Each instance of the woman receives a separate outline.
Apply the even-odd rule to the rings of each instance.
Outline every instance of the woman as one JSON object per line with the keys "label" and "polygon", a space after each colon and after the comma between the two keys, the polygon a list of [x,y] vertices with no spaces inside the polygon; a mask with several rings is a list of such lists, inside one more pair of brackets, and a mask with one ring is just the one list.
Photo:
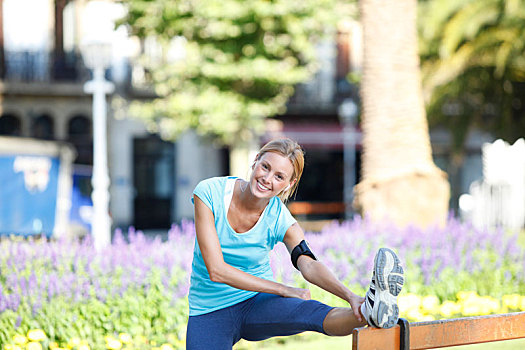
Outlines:
{"label": "woman", "polygon": [[[187,329],[187,349],[229,349],[242,338],[251,341],[263,340],[270,337],[295,334],[305,331],[315,331],[329,335],[340,336],[350,334],[354,328],[366,325],[388,328],[396,324],[398,319],[397,296],[403,284],[403,271],[398,258],[393,251],[382,247],[376,256],[372,282],[364,298],[355,294],[342,284],[326,266],[317,259],[304,240],[304,233],[283,203],[297,188],[304,166],[303,152],[298,144],[289,139],[280,139],[269,142],[259,151],[252,166],[252,173],[248,181],[233,177],[210,178],[199,183],[193,192],[194,196],[196,238],[189,296],[190,314]],[[350,308],[334,308],[310,299],[310,290],[288,286],[274,281],[268,255],[273,246],[280,241],[284,242],[291,255],[292,264],[298,269],[306,280],[345,300],[350,304]]]}

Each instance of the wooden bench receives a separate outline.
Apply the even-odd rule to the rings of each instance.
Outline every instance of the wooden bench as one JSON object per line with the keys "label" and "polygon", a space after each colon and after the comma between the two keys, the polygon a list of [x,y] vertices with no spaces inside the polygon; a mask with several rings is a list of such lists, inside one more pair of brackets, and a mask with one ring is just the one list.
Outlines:
{"label": "wooden bench", "polygon": [[370,350],[427,349],[508,340],[520,338],[525,338],[525,312],[462,318],[427,322],[420,322],[409,324],[405,319],[400,319],[399,325],[389,329],[381,329],[369,327],[358,328],[353,331],[352,337],[353,350]]}

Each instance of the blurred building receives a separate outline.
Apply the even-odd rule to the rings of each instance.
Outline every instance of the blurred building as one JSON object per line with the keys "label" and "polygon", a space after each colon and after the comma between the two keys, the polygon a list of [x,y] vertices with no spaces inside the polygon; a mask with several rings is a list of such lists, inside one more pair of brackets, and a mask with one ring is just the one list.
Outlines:
{"label": "blurred building", "polygon": [[83,91],[83,85],[91,76],[83,63],[79,48],[83,38],[94,33],[110,36],[114,45],[112,67],[106,73],[106,77],[114,82],[117,88],[113,100],[124,101],[121,109],[110,109],[108,119],[109,168],[111,180],[111,196],[110,209],[114,224],[123,227],[134,225],[144,228],[167,228],[173,222],[193,215],[190,197],[194,186],[200,179],[214,175],[227,173],[224,151],[215,149],[189,132],[176,143],[166,142],[148,132],[139,121],[124,118],[127,100],[152,97],[141,85],[136,73],[134,80],[129,58],[141,50],[141,43],[128,38],[124,30],[114,30],[114,20],[122,16],[123,6],[111,1],[63,0],[2,0],[0,4],[0,105],[0,134],[49,140],[67,141],[75,147],[78,155],[75,161],[74,174],[75,187],[88,201],[91,193],[90,175],[93,162],[92,97]]}
{"label": "blurred building", "polygon": [[[92,129],[92,98],[83,91],[83,85],[90,77],[90,72],[84,66],[79,48],[83,38],[93,33],[111,38],[113,45],[113,64],[105,76],[116,84],[116,92],[111,99],[114,108],[109,110],[108,125],[109,166],[111,181],[111,196],[110,209],[114,224],[123,227],[134,225],[140,228],[167,228],[171,223],[194,215],[190,199],[193,188],[201,178],[229,174],[229,151],[217,149],[189,131],[175,143],[167,142],[148,132],[141,122],[127,118],[126,108],[130,100],[152,98],[144,70],[133,58],[142,53],[155,54],[155,43],[130,38],[123,28],[114,30],[114,21],[123,15],[123,6],[114,0],[2,0],[0,6],[0,134],[71,142],[78,154],[75,163],[75,186],[89,199],[91,167],[93,160]],[[346,100],[358,101],[358,89],[347,80],[348,73],[360,69],[361,46],[359,25],[353,21],[340,25],[334,41],[326,41],[319,46],[321,68],[312,81],[298,86],[285,115],[279,116],[268,123],[268,130],[260,144],[277,135],[285,135],[295,139],[306,149],[306,169],[297,197],[291,205],[292,211],[302,219],[337,219],[343,217],[344,155],[343,126],[338,107]],[[483,135],[475,135],[468,140],[468,155],[463,166],[452,175],[457,194],[466,193],[471,182],[481,176],[481,144],[489,139]],[[437,164],[445,170],[449,168],[449,134],[442,131],[433,131],[431,136]],[[352,166],[353,179],[359,181],[360,155],[359,133],[357,132],[353,149],[355,162]],[[456,207],[457,197],[451,204]]]}

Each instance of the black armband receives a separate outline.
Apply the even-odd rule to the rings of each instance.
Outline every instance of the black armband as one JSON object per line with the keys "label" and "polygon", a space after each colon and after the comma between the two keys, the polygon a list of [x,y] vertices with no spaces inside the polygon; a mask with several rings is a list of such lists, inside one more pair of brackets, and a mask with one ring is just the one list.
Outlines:
{"label": "black armband", "polygon": [[297,261],[300,256],[302,255],[306,255],[310,257],[315,260],[317,260],[317,259],[313,253],[305,240],[303,240],[292,250],[291,257],[292,263],[295,268],[299,270],[297,265]]}

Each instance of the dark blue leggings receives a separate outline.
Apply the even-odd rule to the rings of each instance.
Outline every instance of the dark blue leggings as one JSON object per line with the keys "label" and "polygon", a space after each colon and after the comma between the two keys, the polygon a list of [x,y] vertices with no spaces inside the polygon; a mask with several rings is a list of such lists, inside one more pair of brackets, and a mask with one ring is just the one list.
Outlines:
{"label": "dark blue leggings", "polygon": [[316,331],[324,334],[323,323],[327,313],[334,308],[313,300],[306,301],[296,298],[287,298],[271,294],[261,293],[247,300],[223,309],[197,316],[190,316],[187,327],[186,350],[221,350],[232,349],[233,345],[241,339],[252,341],[257,341],[276,336],[286,336],[308,331]]}

